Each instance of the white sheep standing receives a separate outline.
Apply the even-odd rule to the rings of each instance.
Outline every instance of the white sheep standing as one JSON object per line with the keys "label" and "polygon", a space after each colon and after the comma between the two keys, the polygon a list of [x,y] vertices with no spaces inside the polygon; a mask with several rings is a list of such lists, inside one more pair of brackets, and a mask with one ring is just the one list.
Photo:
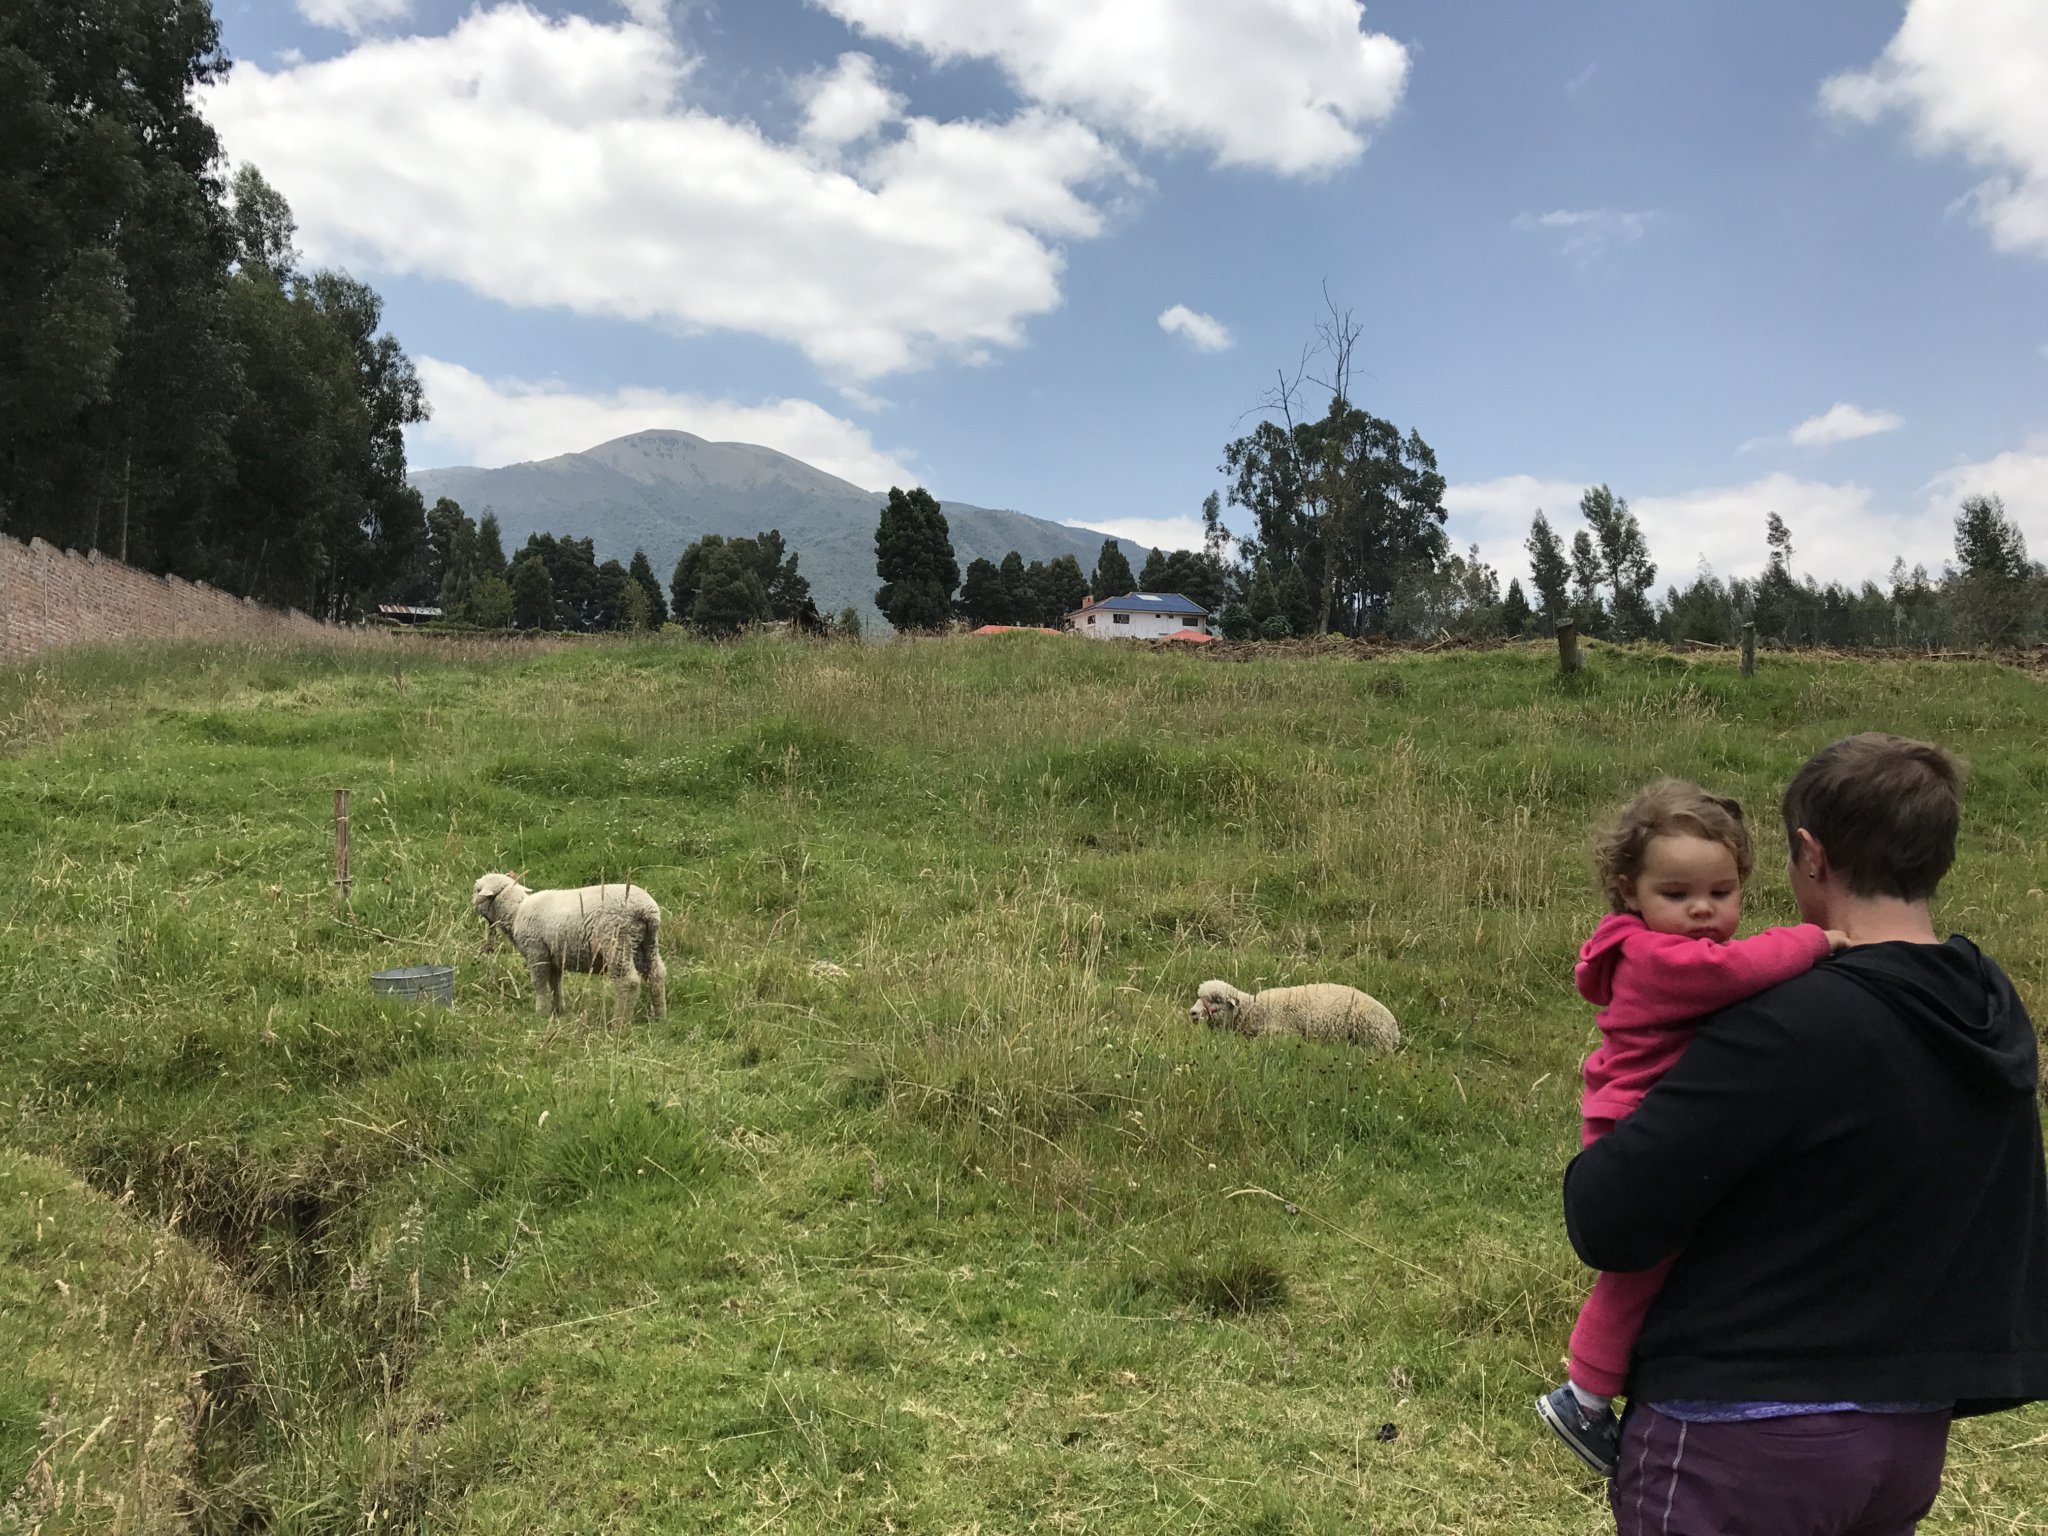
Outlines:
{"label": "white sheep standing", "polygon": [[572,889],[531,891],[509,874],[487,873],[475,882],[472,908],[488,922],[486,948],[501,931],[526,960],[535,989],[538,1013],[545,1016],[561,1012],[561,979],[564,972],[607,975],[613,982],[615,1021],[623,1025],[631,1020],[644,977],[648,989],[650,1014],[658,1018],[666,1012],[666,969],[658,950],[661,912],[653,896],[632,884],[604,884]]}
{"label": "white sheep standing", "polygon": [[1395,1051],[1401,1043],[1396,1019],[1382,1003],[1354,987],[1329,982],[1274,988],[1249,995],[1218,979],[1202,983],[1190,1012],[1192,1020],[1251,1036],[1290,1033],[1314,1039],[1351,1041],[1379,1051]]}

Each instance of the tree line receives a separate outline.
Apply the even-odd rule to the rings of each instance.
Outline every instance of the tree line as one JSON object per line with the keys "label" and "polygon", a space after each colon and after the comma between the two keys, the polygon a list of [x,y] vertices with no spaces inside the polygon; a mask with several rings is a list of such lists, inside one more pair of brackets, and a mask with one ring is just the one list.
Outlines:
{"label": "tree line", "polygon": [[[1201,551],[1151,551],[1140,573],[1135,574],[1117,539],[1105,539],[1089,575],[1072,553],[1027,563],[1014,548],[997,561],[977,556],[962,575],[950,538],[950,528],[936,499],[921,486],[908,491],[893,487],[879,517],[876,534],[877,606],[895,629],[911,632],[935,633],[956,623],[1056,628],[1086,600],[1100,601],[1138,591],[1180,593],[1213,612],[1224,604],[1228,574],[1215,544]],[[1220,507],[1213,496],[1206,514],[1212,536],[1221,536]]]}
{"label": "tree line", "polygon": [[[1963,501],[1955,521],[1955,561],[1936,574],[1897,561],[1885,583],[1822,583],[1794,569],[1791,531],[1775,511],[1765,520],[1765,571],[1754,579],[1720,577],[1704,567],[1689,583],[1654,594],[1657,572],[1638,518],[1606,484],[1587,488],[1568,538],[1537,510],[1526,542],[1530,581],[1502,580],[1475,547],[1459,553],[1445,535],[1444,481],[1428,443],[1354,404],[1350,390],[1360,325],[1326,297],[1327,312],[1297,368],[1261,398],[1262,420],[1222,450],[1228,502],[1249,514],[1253,527],[1224,562],[1219,626],[1227,636],[1280,638],[1335,633],[1404,639],[1549,633],[1567,619],[1592,636],[1734,644],[1748,622],[1767,645],[1922,646],[2022,644],[2048,638],[2048,571],[2029,558],[2021,531],[1995,495]],[[1213,555],[1222,548],[1213,495],[1203,509]],[[1326,390],[1329,404],[1319,417],[1301,409],[1310,386]]]}
{"label": "tree line", "polygon": [[191,97],[230,68],[208,0],[13,0],[0,36],[0,308],[0,532],[88,550],[334,620],[355,617],[408,584],[429,536],[421,499],[406,481],[403,428],[426,418],[427,403],[406,353],[382,328],[382,300],[345,272],[300,267],[289,206],[251,165],[224,182],[220,144]]}
{"label": "tree line", "polygon": [[[1580,506],[1591,524],[1595,511],[1613,506],[1618,537],[1593,538],[1594,558],[1586,559],[1585,530],[1576,535],[1569,558],[1539,512],[1528,537],[1533,603],[1513,581],[1503,600],[1497,627],[1508,634],[1545,632],[1569,618],[1585,633],[1621,639],[1653,637],[1672,642],[1736,643],[1744,626],[1753,623],[1760,643],[1781,647],[1992,647],[2037,643],[2048,637],[2048,570],[2029,558],[2023,533],[1996,495],[1974,495],[1961,502],[1953,524],[1954,559],[1937,574],[1897,558],[1884,582],[1824,583],[1796,571],[1792,529],[1776,511],[1767,514],[1763,531],[1766,566],[1757,578],[1722,578],[1704,566],[1685,587],[1671,585],[1654,605],[1647,596],[1654,569],[1641,554],[1641,532],[1621,502],[1602,486],[1588,491]],[[1630,552],[1618,566],[1605,552],[1612,547]]]}

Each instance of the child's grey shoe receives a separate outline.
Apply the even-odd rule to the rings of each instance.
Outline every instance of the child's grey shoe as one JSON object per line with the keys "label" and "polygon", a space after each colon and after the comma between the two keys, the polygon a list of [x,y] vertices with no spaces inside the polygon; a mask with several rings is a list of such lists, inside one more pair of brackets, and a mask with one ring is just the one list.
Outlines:
{"label": "child's grey shoe", "polygon": [[1536,1407],[1540,1417],[1575,1454],[1602,1477],[1613,1477],[1619,1453],[1619,1420],[1609,1407],[1595,1413],[1584,1407],[1568,1383],[1537,1399]]}

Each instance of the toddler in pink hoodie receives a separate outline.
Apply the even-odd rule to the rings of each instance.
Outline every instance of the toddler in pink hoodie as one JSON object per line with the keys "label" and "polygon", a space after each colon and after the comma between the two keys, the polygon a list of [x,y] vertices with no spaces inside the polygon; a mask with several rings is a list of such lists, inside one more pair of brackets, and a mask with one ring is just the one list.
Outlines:
{"label": "toddler in pink hoodie", "polygon": [[[1575,977],[1579,993],[1599,1008],[1600,1043],[1583,1065],[1582,1143],[1590,1145],[1628,1115],[1684,1052],[1698,1019],[1802,973],[1846,943],[1846,936],[1809,925],[1773,929],[1736,941],[1743,884],[1752,870],[1753,851],[1739,805],[1684,781],[1665,780],[1640,792],[1601,835],[1595,846],[1596,874],[1613,907],[1581,949]],[[1668,1258],[1650,1271],[1600,1274],[1570,1336],[1569,1381],[1537,1402],[1542,1417],[1590,1466],[1611,1475],[1618,1432],[1610,1400],[1623,1389],[1633,1342],[1672,1261]]]}

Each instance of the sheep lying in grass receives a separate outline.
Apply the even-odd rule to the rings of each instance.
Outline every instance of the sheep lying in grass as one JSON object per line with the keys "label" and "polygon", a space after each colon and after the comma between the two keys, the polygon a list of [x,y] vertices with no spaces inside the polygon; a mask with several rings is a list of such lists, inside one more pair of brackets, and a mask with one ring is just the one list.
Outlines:
{"label": "sheep lying in grass", "polygon": [[1376,1050],[1393,1051],[1400,1046],[1400,1033],[1392,1013],[1378,1000],[1346,984],[1321,983],[1275,988],[1249,995],[1220,980],[1204,981],[1189,1012],[1194,1020],[1250,1036],[1291,1033],[1309,1038],[1351,1041]]}
{"label": "sheep lying in grass", "polygon": [[487,945],[502,931],[528,963],[540,1015],[554,1015],[561,1011],[561,979],[564,972],[607,975],[613,982],[615,1022],[630,1022],[644,978],[648,989],[651,1016],[664,1015],[666,970],[657,948],[661,916],[659,906],[647,891],[628,884],[607,884],[571,889],[530,891],[509,874],[489,873],[475,881],[472,907],[488,924]]}

